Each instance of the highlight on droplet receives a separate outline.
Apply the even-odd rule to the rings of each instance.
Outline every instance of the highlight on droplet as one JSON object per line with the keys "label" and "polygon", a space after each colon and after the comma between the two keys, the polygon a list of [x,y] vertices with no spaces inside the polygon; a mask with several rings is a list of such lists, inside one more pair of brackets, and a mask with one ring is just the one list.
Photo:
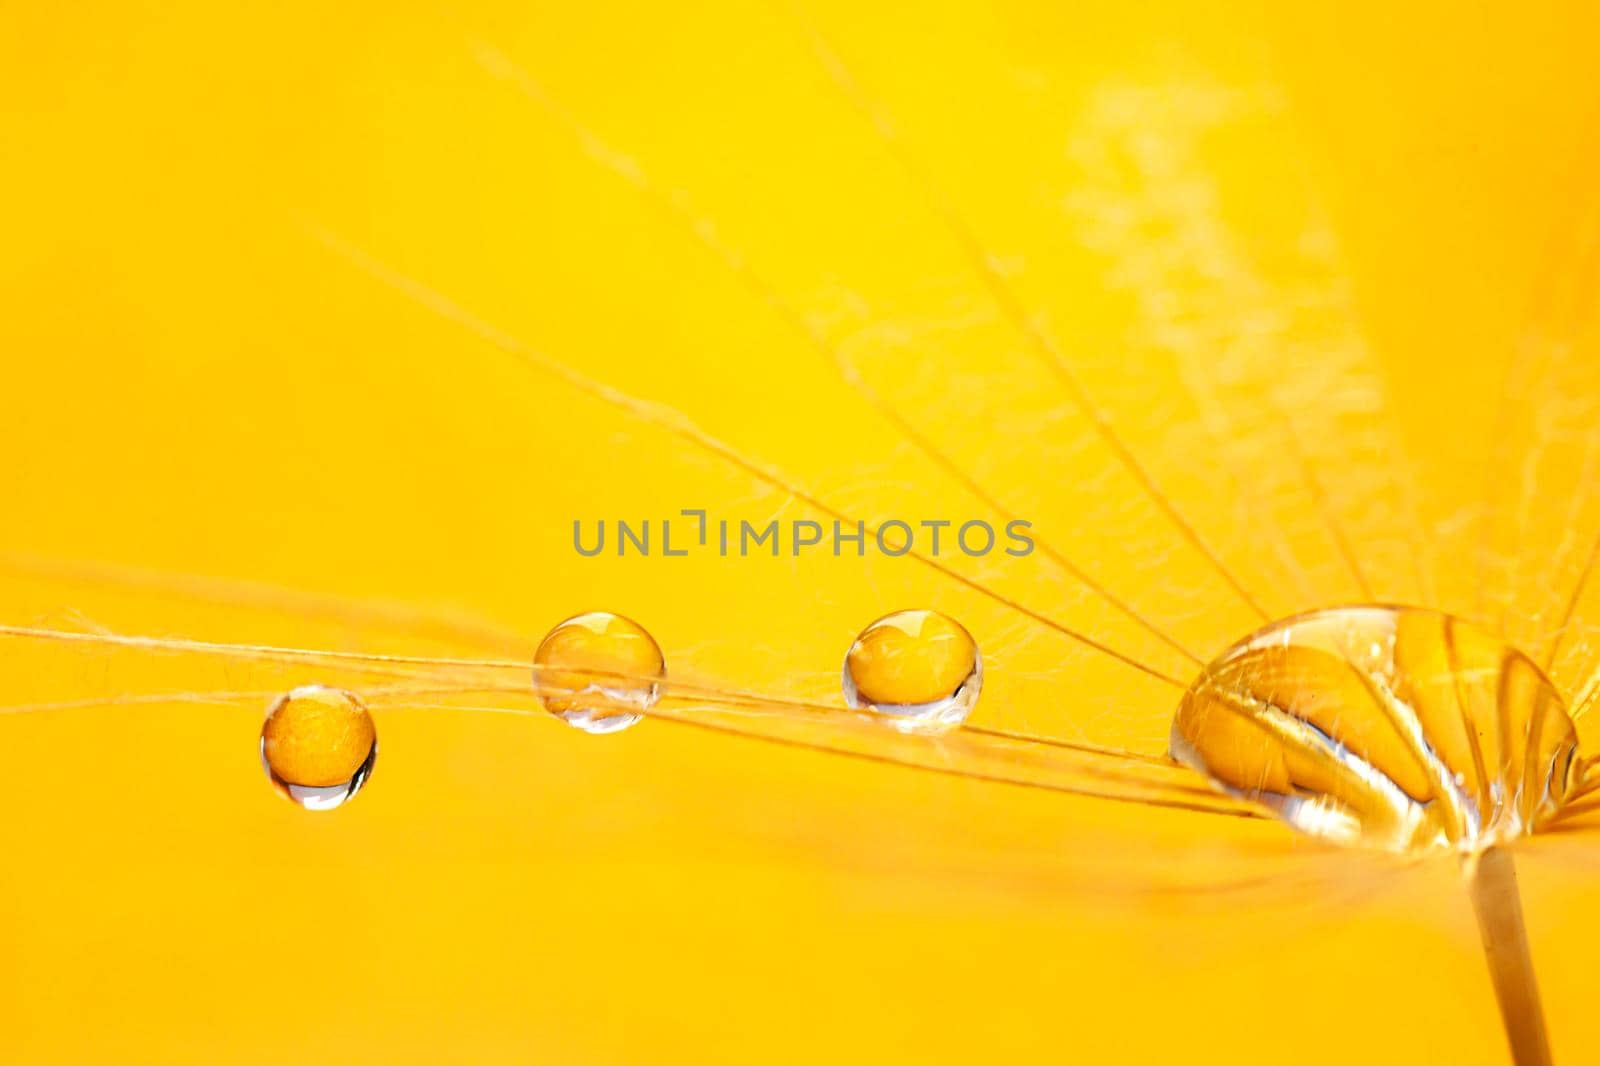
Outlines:
{"label": "highlight on droplet", "polygon": [[665,676],[664,655],[653,637],[639,624],[623,616],[607,612],[590,612],[566,619],[551,630],[534,653],[534,690],[547,710],[570,725],[593,734],[613,733],[636,724],[643,716],[629,708],[648,711],[659,697],[659,680]]}
{"label": "highlight on droplet", "polygon": [[268,709],[261,733],[260,754],[264,769],[277,791],[306,810],[323,811],[340,807],[359,792],[371,774],[377,754],[376,728],[370,713],[360,699],[349,691],[321,685],[306,685],[281,695]]}
{"label": "highlight on droplet", "polygon": [[940,733],[956,727],[968,717],[980,694],[983,678],[981,657],[976,642],[964,627],[944,614],[929,609],[901,610],[877,619],[864,629],[850,647],[845,658],[841,685],[848,706],[889,716],[891,723],[903,732]]}

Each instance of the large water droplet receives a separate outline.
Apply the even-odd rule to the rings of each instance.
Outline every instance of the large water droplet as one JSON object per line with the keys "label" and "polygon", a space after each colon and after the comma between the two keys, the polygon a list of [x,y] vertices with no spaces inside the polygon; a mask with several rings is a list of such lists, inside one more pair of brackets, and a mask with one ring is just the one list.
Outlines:
{"label": "large water droplet", "polygon": [[642,716],[626,708],[650,709],[658,699],[658,680],[665,675],[664,657],[658,645],[645,629],[628,618],[605,612],[592,612],[567,619],[550,631],[535,653],[534,687],[547,710],[574,726],[594,734],[613,733],[637,723]]}
{"label": "large water droplet", "polygon": [[1172,755],[1207,774],[1225,791],[1267,806],[1297,829],[1328,840],[1398,851],[1441,846],[1472,854],[1536,829],[1559,810],[1580,779],[1576,733],[1560,693],[1529,657],[1482,629],[1442,613],[1419,609],[1366,606],[1322,610],[1275,623],[1241,642],[1210,664],[1184,696],[1171,730]]}
{"label": "large water droplet", "polygon": [[932,610],[905,610],[875,620],[854,640],[845,659],[842,682],[846,701],[851,708],[871,710],[892,717],[895,726],[905,732],[941,733],[964,722],[978,699],[982,683],[982,660],[972,636],[955,620]]}
{"label": "large water droplet", "polygon": [[314,684],[295,689],[278,698],[269,708],[261,733],[260,752],[263,765],[274,786],[291,801],[308,810],[331,810],[344,804],[358,793],[372,772],[377,753],[376,729],[369,711],[352,692]]}

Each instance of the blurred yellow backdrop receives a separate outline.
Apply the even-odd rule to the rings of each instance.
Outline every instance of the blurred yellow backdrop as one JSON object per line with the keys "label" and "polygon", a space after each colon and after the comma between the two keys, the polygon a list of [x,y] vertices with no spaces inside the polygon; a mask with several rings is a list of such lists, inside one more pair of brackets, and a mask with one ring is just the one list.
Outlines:
{"label": "blurred yellow backdrop", "polygon": [[[574,519],[657,519],[702,506],[730,519],[817,518],[803,502],[499,349],[444,301],[565,366],[677,411],[844,513],[869,520],[996,517],[849,384],[853,372],[1057,550],[1205,657],[1262,620],[1118,460],[1039,350],[1046,336],[1161,492],[1269,615],[1360,599],[1424,603],[1499,622],[1526,648],[1550,646],[1600,520],[1591,485],[1600,367],[1585,311],[1594,294],[1594,13],[1585,5],[1356,5],[744,4],[219,5],[9,2],[0,11],[0,552],[0,623],[374,651],[528,657],[550,625],[581,610],[618,610],[650,628],[674,676],[793,697],[836,700],[840,659],[861,625],[898,607],[933,606],[973,632],[988,673],[974,722],[1160,753],[1177,696],[1166,686],[904,558],[580,558],[569,540]],[[1454,869],[1330,854],[1273,825],[1026,792],[646,723],[598,738],[543,719],[394,706],[376,711],[381,752],[370,786],[344,810],[314,816],[274,795],[256,760],[262,701],[226,706],[167,701],[0,715],[0,1056],[9,1061],[794,1061],[1506,1061],[1470,914]],[[1596,942],[1594,847],[1578,834],[1532,843],[1521,856],[1526,905],[1558,1062],[1586,1062],[1600,1035],[1588,992]],[[4,704],[351,681],[323,671],[8,641],[0,664]],[[951,563],[1016,600],[1179,677],[1193,666],[1039,554]],[[1571,696],[1596,664],[1581,624],[1559,646],[1555,678]]]}

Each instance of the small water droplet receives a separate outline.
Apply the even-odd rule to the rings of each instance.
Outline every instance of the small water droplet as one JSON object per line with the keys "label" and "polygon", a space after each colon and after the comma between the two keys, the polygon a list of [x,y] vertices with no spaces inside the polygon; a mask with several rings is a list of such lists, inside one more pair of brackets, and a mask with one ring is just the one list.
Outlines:
{"label": "small water droplet", "polygon": [[340,807],[359,792],[372,772],[377,753],[376,727],[366,707],[352,692],[319,685],[301,686],[279,697],[268,710],[261,734],[260,753],[264,769],[279,792],[304,809],[322,811]]}
{"label": "small water droplet", "polygon": [[[594,734],[612,733],[635,725],[643,716],[625,710],[632,706],[647,711],[658,700],[658,680],[665,676],[664,656],[654,639],[642,626],[622,616],[606,612],[591,612],[567,619],[550,631],[535,652],[534,688],[548,711],[575,727]],[[627,675],[613,679],[592,676],[596,674]]]}
{"label": "small water droplet", "polygon": [[1236,645],[1210,664],[1185,694],[1171,729],[1172,756],[1207,774],[1223,791],[1264,805],[1301,831],[1333,841],[1403,852],[1438,846],[1472,854],[1535,830],[1559,811],[1582,777],[1575,729],[1559,691],[1529,657],[1488,632],[1446,614],[1422,609],[1360,606],[1317,611],[1273,624]]}
{"label": "small water droplet", "polygon": [[871,710],[892,717],[892,725],[904,732],[937,733],[952,729],[966,719],[978,699],[982,684],[982,659],[974,639],[957,621],[932,610],[905,610],[882,617],[865,628],[851,646],[845,659],[842,682],[845,700],[851,708]]}

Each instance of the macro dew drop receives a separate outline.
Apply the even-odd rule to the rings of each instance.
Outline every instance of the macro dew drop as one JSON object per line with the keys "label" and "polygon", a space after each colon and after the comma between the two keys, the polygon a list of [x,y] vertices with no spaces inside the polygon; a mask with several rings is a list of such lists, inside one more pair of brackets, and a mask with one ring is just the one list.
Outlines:
{"label": "macro dew drop", "polygon": [[958,622],[934,610],[901,610],[878,619],[865,628],[851,646],[844,661],[842,684],[848,706],[887,715],[896,728],[909,733],[940,733],[956,727],[968,717],[980,694],[983,676],[981,656],[973,638]]}
{"label": "macro dew drop", "polygon": [[1223,791],[1267,806],[1292,827],[1325,840],[1400,852],[1442,847],[1472,856],[1538,829],[1560,810],[1583,776],[1576,732],[1561,694],[1530,657],[1488,632],[1444,613],[1414,608],[1359,606],[1317,611],[1276,623],[1243,640],[1210,664],[1183,697],[1171,730],[1172,756],[1207,775]]}
{"label": "macro dew drop", "polygon": [[355,797],[370,776],[377,756],[376,729],[371,715],[359,698],[346,690],[318,685],[301,686],[279,697],[268,710],[261,734],[260,753],[263,766],[276,789],[303,809],[318,811],[333,810]]}
{"label": "macro dew drop", "polygon": [[552,629],[535,651],[534,688],[546,710],[575,727],[594,734],[614,733],[640,722],[642,715],[628,709],[647,710],[657,702],[660,679],[665,676],[664,656],[658,644],[643,627],[628,618],[607,612],[591,612],[567,619]]}

